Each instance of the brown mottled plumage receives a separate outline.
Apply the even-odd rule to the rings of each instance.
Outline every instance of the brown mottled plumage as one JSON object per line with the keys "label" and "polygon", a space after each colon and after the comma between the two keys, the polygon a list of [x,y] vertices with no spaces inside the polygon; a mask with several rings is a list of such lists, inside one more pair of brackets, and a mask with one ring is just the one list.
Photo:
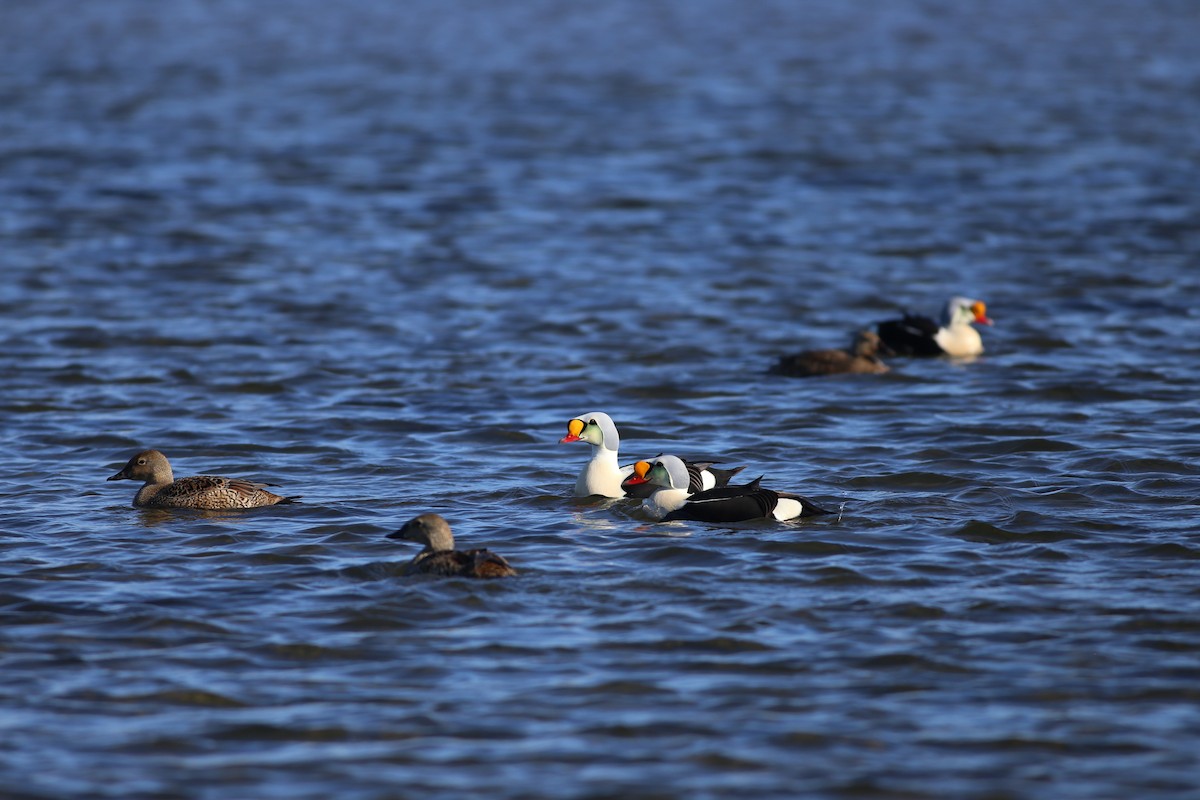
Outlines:
{"label": "brown mottled plumage", "polygon": [[136,494],[133,503],[134,507],[153,508],[187,508],[205,510],[220,510],[243,509],[294,502],[296,498],[283,497],[272,493],[263,488],[266,484],[214,476],[197,476],[174,480],[172,469],[166,457],[158,450],[145,450],[132,457],[121,471],[106,480],[111,481],[128,479],[145,481]]}
{"label": "brown mottled plumage", "polygon": [[782,357],[772,369],[772,373],[801,377],[854,373],[863,374],[874,374],[886,372],[890,369],[879,358],[881,343],[879,336],[873,332],[864,330],[856,334],[850,348],[845,350],[813,350]]}
{"label": "brown mottled plumage", "polygon": [[434,513],[425,513],[407,522],[402,528],[391,534],[387,538],[405,539],[423,544],[424,548],[405,568],[404,575],[429,574],[483,578],[508,577],[518,574],[503,557],[482,548],[466,551],[455,550],[450,526],[444,518]]}

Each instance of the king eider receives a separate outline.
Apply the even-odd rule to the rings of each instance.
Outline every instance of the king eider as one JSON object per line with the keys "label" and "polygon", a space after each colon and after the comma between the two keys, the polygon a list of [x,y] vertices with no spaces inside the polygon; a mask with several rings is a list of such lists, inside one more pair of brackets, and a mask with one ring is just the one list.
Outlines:
{"label": "king eider", "polygon": [[774,491],[760,486],[761,477],[745,485],[716,488],[691,494],[687,492],[686,472],[680,459],[671,455],[662,455],[654,462],[638,462],[634,467],[635,478],[655,485],[656,489],[643,503],[643,509],[657,521],[687,520],[714,523],[730,523],[761,519],[790,520],[798,517],[833,513],[798,495]]}
{"label": "king eider", "polygon": [[902,319],[883,322],[877,326],[879,336],[886,348],[885,354],[904,356],[931,357],[944,355],[956,358],[967,358],[977,356],[984,351],[981,337],[972,324],[993,325],[992,320],[986,316],[986,306],[984,302],[962,297],[954,297],[949,300],[942,314],[940,325],[927,317],[906,313]]}

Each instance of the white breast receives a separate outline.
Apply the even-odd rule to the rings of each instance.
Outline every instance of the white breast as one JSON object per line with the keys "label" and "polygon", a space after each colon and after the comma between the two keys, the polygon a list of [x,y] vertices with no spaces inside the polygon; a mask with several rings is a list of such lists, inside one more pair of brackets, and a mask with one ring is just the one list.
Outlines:
{"label": "white breast", "polygon": [[672,511],[676,510],[685,504],[689,496],[686,490],[662,488],[656,491],[643,501],[643,510],[655,519],[660,519]]}
{"label": "white breast", "polygon": [[976,329],[969,324],[960,323],[939,330],[935,336],[935,340],[945,353],[953,357],[966,357],[977,356],[983,352],[982,338]]}
{"label": "white breast", "polygon": [[624,497],[625,493],[621,486],[622,481],[632,473],[632,466],[620,468],[617,453],[600,446],[593,446],[593,454],[578,477],[574,494],[579,497],[598,495],[613,498]]}

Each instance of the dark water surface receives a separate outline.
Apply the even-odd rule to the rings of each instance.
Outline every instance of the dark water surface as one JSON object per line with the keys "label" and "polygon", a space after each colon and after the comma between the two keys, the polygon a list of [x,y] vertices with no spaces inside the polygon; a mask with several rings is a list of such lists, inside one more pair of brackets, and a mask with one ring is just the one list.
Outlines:
{"label": "dark water surface", "polygon": [[[0,559],[0,794],[7,798],[763,797],[978,798],[1179,798],[1200,796],[1200,405],[1200,4],[1188,1],[616,2],[263,2],[10,0],[0,5]],[[648,525],[633,507],[569,497],[587,447],[557,444],[570,417],[596,408],[614,415],[628,460],[664,451],[718,456],[845,511],[839,519],[736,526]],[[903,307],[934,312],[952,292],[983,297],[997,323],[976,363],[897,362],[888,376],[800,381],[763,374],[779,353],[832,344]],[[132,484],[103,482],[143,446],[164,449],[178,471],[269,479],[305,503],[224,517],[135,511]],[[415,547],[383,538],[413,514],[442,511],[464,542],[505,553],[523,574],[505,583],[401,578]]]}

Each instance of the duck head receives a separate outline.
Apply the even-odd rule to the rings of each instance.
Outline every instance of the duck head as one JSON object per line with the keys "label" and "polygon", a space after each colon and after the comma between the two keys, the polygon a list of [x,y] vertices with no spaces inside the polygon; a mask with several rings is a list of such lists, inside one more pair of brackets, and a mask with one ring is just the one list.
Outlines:
{"label": "duck head", "polygon": [[424,513],[410,520],[398,530],[391,534],[386,538],[395,539],[403,539],[419,543],[434,551],[453,550],[454,544],[452,533],[448,522],[441,515],[434,513]]}
{"label": "duck head", "polygon": [[851,351],[854,355],[865,358],[871,358],[877,356],[882,346],[882,343],[879,337],[875,332],[868,330],[862,330],[855,334],[851,346]]}
{"label": "duck head", "polygon": [[687,490],[690,481],[686,465],[679,457],[672,455],[659,455],[654,462],[642,461],[636,462],[633,473],[626,481],[632,484],[650,483],[667,488]]}
{"label": "duck head", "polygon": [[131,457],[122,470],[106,480],[112,481],[129,479],[155,483],[171,483],[173,479],[172,469],[165,455],[159,451],[151,449],[140,452]]}
{"label": "duck head", "polygon": [[993,325],[993,321],[986,314],[986,304],[982,301],[959,296],[950,299],[943,312],[942,323],[944,327],[965,323],[975,323],[987,325]]}
{"label": "duck head", "polygon": [[560,439],[560,443],[583,441],[598,447],[603,447],[614,452],[619,450],[619,436],[615,425],[609,415],[603,412],[591,412],[569,420],[568,426],[568,434]]}

